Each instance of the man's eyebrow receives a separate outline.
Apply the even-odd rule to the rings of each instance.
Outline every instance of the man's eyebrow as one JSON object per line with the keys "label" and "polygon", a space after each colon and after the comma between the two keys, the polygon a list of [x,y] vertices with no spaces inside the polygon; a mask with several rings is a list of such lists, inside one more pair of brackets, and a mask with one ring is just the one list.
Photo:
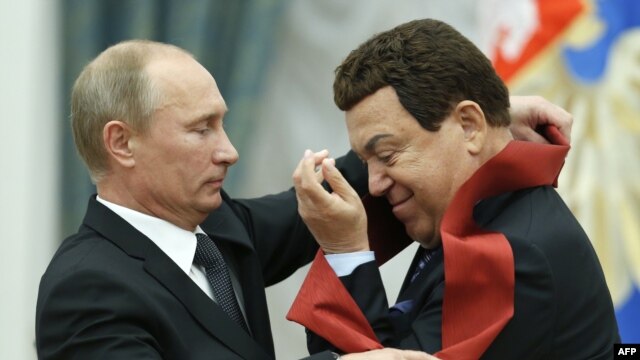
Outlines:
{"label": "man's eyebrow", "polygon": [[191,123],[193,124],[197,124],[215,118],[219,117],[226,114],[226,109],[222,112],[217,112],[206,113],[199,116],[194,119]]}
{"label": "man's eyebrow", "polygon": [[378,134],[369,139],[369,140],[364,147],[365,151],[368,152],[373,152],[377,143],[382,139],[387,137],[391,137],[393,135],[391,134],[386,133],[384,134]]}

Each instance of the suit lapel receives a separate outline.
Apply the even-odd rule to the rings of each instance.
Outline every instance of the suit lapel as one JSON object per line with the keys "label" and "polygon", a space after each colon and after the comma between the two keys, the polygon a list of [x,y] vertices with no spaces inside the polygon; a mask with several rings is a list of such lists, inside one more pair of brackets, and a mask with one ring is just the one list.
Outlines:
{"label": "suit lapel", "polygon": [[92,198],[89,203],[87,214],[84,223],[115,244],[130,256],[144,260],[144,269],[177,298],[200,324],[211,334],[243,358],[252,359],[266,359],[271,358],[258,343],[237,324],[216,304],[163,252],[149,239],[109,209]]}
{"label": "suit lapel", "polygon": [[223,204],[217,209],[201,224],[201,228],[213,239],[224,248],[232,251],[226,251],[227,258],[236,271],[235,272],[241,285],[244,299],[244,308],[254,339],[272,354],[274,353],[273,343],[264,287],[264,280],[261,276],[262,271],[260,262],[246,229],[229,205],[230,200],[223,192]]}
{"label": "suit lapel", "polygon": [[[147,258],[144,266],[146,270],[168,289],[185,307],[202,326],[223,343],[245,359],[259,359],[270,358],[255,341],[216,304],[208,297],[180,269],[174,270],[178,267],[166,256],[154,256]],[[252,342],[256,346],[249,346]]]}

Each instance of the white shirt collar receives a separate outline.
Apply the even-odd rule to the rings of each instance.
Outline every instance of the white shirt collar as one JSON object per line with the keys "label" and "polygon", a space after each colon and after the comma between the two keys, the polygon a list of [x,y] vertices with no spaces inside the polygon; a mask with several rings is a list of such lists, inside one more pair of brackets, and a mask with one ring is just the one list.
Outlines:
{"label": "white shirt collar", "polygon": [[188,275],[190,271],[193,261],[197,244],[196,233],[205,233],[198,225],[193,232],[185,230],[167,221],[112,203],[97,196],[95,199],[110,209],[151,240]]}

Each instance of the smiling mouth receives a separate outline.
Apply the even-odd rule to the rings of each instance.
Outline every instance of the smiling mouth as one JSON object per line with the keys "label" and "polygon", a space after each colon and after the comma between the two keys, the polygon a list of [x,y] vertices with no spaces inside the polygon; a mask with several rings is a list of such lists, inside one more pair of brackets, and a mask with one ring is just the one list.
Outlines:
{"label": "smiling mouth", "polygon": [[409,200],[414,196],[410,196],[410,197],[403,200],[395,203],[392,207],[392,212],[395,218],[399,220],[400,222],[405,223],[411,219],[415,209],[412,208]]}
{"label": "smiling mouth", "polygon": [[393,207],[393,212],[399,211],[403,206],[405,204],[414,196],[412,195],[400,201],[393,203],[391,203],[392,209]]}

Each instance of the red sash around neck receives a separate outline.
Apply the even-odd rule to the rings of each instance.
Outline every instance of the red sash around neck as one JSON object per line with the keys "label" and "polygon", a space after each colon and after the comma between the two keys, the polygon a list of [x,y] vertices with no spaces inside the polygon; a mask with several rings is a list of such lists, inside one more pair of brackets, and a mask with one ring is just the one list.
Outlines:
{"label": "red sash around neck", "polygon": [[[442,320],[442,350],[435,355],[442,359],[479,359],[513,315],[515,276],[513,255],[510,245],[503,234],[480,229],[473,219],[473,208],[477,201],[500,194],[542,185],[555,185],[569,148],[568,143],[555,127],[547,127],[546,136],[556,146],[528,142],[512,141],[500,152],[480,167],[459,189],[446,211],[440,228],[444,253],[445,285]],[[366,318],[325,259],[320,250],[286,318],[298,322],[342,350],[349,353],[382,348]],[[402,224],[394,218],[388,205],[378,199],[364,198],[368,218],[370,243],[379,265],[394,256],[410,243]]]}

